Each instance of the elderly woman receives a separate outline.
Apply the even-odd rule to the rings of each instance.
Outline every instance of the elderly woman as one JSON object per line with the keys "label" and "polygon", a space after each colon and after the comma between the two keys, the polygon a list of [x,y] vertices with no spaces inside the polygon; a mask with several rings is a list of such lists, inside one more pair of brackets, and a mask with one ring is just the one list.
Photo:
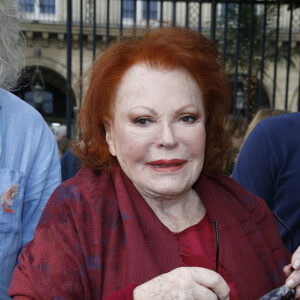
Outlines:
{"label": "elderly woman", "polygon": [[85,167],[72,179],[62,184],[52,195],[42,215],[33,241],[27,245],[19,259],[21,263],[16,267],[9,295],[18,299],[230,299],[256,299],[287,281],[289,287],[298,286],[300,281],[299,270],[290,274],[291,263],[299,269],[300,254],[296,251],[292,260],[283,246],[272,215],[262,200],[252,195],[227,176],[220,174],[227,143],[223,131],[224,117],[229,111],[231,103],[230,85],[220,65],[214,44],[202,35],[186,29],[174,28],[162,28],[145,34],[143,38],[126,39],[111,46],[98,57],[90,71],[90,82],[81,113],[80,122],[82,134],[78,143],[77,152]]}

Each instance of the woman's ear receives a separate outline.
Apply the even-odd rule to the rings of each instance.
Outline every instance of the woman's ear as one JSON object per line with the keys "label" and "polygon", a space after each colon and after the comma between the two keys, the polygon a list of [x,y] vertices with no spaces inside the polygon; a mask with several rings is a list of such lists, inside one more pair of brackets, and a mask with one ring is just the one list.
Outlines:
{"label": "woman's ear", "polygon": [[105,122],[104,123],[105,130],[106,132],[106,141],[109,147],[109,149],[110,153],[114,156],[116,156],[116,151],[114,141],[114,136],[113,131],[114,133],[112,121],[107,121]]}

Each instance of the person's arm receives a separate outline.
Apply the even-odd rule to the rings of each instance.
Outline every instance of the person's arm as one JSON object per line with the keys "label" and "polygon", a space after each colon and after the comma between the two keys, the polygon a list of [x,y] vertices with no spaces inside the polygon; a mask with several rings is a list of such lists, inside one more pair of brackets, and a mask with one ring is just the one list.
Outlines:
{"label": "person's arm", "polygon": [[273,191],[275,176],[276,163],[273,156],[272,150],[268,143],[268,138],[261,125],[259,123],[253,130],[246,140],[240,152],[231,177],[253,194],[265,200],[268,205],[271,206],[271,202]]}
{"label": "person's arm", "polygon": [[34,155],[32,168],[31,168],[25,192],[22,219],[22,249],[33,237],[34,231],[44,208],[48,200],[55,189],[61,183],[61,177],[60,164],[56,140],[55,139],[53,134],[46,124],[44,122],[39,125],[44,127],[40,132],[40,136],[35,137],[39,139],[39,144]]}
{"label": "person's arm", "polygon": [[251,213],[254,218],[257,225],[257,232],[254,234],[261,239],[260,246],[263,250],[265,247],[265,255],[259,258],[264,261],[266,265],[268,263],[274,267],[273,272],[269,272],[269,278],[273,288],[283,285],[286,280],[286,277],[283,271],[284,266],[288,264],[291,260],[291,256],[289,252],[285,247],[280,236],[280,234],[276,225],[275,219],[272,213],[266,204],[262,199],[256,198],[256,204],[255,209]]}
{"label": "person's arm", "polygon": [[[266,213],[259,223],[260,228],[264,236],[264,238],[268,243],[272,252],[272,258],[281,264],[278,264],[278,269],[279,275],[282,268],[285,275],[284,281],[286,286],[290,289],[296,289],[295,299],[300,299],[300,248],[299,246],[291,257],[289,252],[283,247],[273,216],[270,211],[266,208]],[[278,275],[273,272],[272,276],[278,280],[279,279]]]}

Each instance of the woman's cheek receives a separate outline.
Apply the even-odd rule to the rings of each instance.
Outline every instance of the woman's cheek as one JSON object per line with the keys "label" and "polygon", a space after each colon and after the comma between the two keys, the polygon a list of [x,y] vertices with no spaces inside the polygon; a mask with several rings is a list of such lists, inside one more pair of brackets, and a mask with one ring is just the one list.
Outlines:
{"label": "woman's cheek", "polygon": [[146,153],[148,153],[150,143],[147,135],[141,136],[143,135],[136,135],[132,135],[124,136],[121,138],[121,142],[123,146],[124,152],[124,154],[129,158],[130,156],[132,160],[139,160],[145,157]]}

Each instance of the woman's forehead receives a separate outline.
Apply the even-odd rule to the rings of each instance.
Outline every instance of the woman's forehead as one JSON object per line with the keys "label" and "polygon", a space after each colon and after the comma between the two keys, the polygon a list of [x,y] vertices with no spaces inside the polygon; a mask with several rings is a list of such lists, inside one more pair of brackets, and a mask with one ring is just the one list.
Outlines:
{"label": "woman's forehead", "polygon": [[164,105],[171,105],[174,110],[184,106],[193,105],[202,110],[203,108],[201,93],[196,82],[188,72],[182,69],[168,70],[158,68],[154,68],[145,64],[139,64],[130,68],[124,76],[122,81],[117,91],[115,102],[114,110],[125,109],[126,111],[129,107],[146,106],[155,109],[160,107],[162,109]]}
{"label": "woman's forehead", "polygon": [[[117,94],[136,91],[140,88],[151,84],[154,88],[160,86],[163,81],[164,85],[171,86],[175,88],[181,87],[181,83],[184,84],[189,83],[190,87],[194,87],[200,94],[200,91],[197,83],[189,72],[184,69],[178,69],[180,68],[170,70],[159,66],[152,66],[149,64],[143,63],[139,63],[141,64],[136,64],[129,68],[124,75],[117,90]],[[127,88],[130,87],[130,89]]]}

